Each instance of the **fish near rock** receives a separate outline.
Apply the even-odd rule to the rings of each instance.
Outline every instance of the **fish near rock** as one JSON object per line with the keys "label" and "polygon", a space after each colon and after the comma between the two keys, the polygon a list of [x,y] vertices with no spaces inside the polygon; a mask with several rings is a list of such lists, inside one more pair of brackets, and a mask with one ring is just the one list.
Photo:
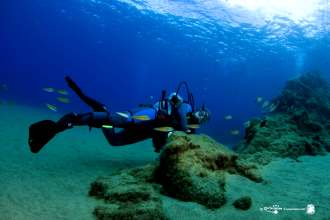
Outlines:
{"label": "fish near rock", "polygon": [[224,120],[232,120],[233,119],[232,115],[226,115],[225,117],[224,115]]}
{"label": "fish near rock", "polygon": [[66,104],[70,103],[70,99],[69,99],[65,97],[57,97],[57,99],[58,101]]}
{"label": "fish near rock", "polygon": [[230,134],[234,136],[238,136],[240,133],[241,132],[237,129],[233,129],[235,130],[230,130]]}
{"label": "fish near rock", "polygon": [[46,87],[42,89],[45,93],[46,92],[51,93],[55,91],[55,89],[51,87]]}
{"label": "fish near rock", "polygon": [[274,98],[268,112],[267,116],[254,121],[245,131],[245,136],[243,141],[238,145],[236,150],[242,158],[262,164],[267,164],[277,158],[291,158],[295,160],[304,155],[325,155],[330,149],[329,133],[327,129],[327,124],[329,123],[330,107],[330,86],[327,80],[317,73],[306,73],[297,78],[288,81],[280,94]]}
{"label": "fish near rock", "polygon": [[53,105],[46,103],[46,106],[48,109],[56,112],[57,111],[57,107],[54,105]]}
{"label": "fish near rock", "polygon": [[57,90],[57,94],[58,93],[62,95],[69,95],[69,93],[64,89],[61,89]]}
{"label": "fish near rock", "polygon": [[261,103],[263,101],[263,97],[259,97],[261,96],[257,97],[256,98],[256,103]]}

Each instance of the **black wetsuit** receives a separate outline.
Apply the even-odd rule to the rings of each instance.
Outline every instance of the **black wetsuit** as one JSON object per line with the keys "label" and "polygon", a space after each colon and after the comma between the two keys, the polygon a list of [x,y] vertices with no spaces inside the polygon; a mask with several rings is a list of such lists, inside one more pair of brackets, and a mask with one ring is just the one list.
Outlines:
{"label": "black wetsuit", "polygon": [[[187,115],[192,112],[191,106],[187,103],[183,103],[177,108],[170,105],[164,114],[164,110],[159,108],[159,103],[149,107],[141,107],[122,112],[108,112],[107,107],[103,104],[84,94],[82,91],[72,79],[66,76],[66,80],[69,86],[79,97],[85,103],[92,108],[93,112],[82,114],[71,113],[64,116],[57,122],[61,131],[65,130],[74,126],[85,125],[92,127],[102,128],[104,134],[109,143],[113,146],[120,146],[135,143],[151,137],[157,151],[165,144],[168,133],[164,132],[154,131],[155,127],[169,126],[178,130],[187,131]],[[142,116],[147,117],[147,120],[140,120],[137,116]],[[104,125],[108,125],[111,127],[104,127]]]}

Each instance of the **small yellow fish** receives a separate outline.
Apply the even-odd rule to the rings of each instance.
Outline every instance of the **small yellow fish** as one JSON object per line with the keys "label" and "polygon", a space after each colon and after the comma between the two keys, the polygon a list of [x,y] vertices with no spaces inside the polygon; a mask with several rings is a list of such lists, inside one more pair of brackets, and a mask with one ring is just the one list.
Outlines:
{"label": "small yellow fish", "polygon": [[270,102],[269,101],[265,101],[262,105],[262,108],[265,108],[269,106]]}
{"label": "small yellow fish", "polygon": [[272,112],[276,110],[278,106],[278,104],[273,104],[275,103],[271,104],[269,108],[269,112]]}
{"label": "small yellow fish", "polygon": [[111,125],[102,125],[102,128],[109,129],[113,128],[113,126]]}
{"label": "small yellow fish", "polygon": [[58,93],[62,95],[68,95],[69,94],[66,90],[62,89],[57,90]]}
{"label": "small yellow fish", "polygon": [[261,103],[263,101],[263,97],[256,97],[256,101],[257,103]]}
{"label": "small yellow fish", "polygon": [[50,87],[47,87],[42,89],[43,91],[51,93],[55,91],[55,89]]}
{"label": "small yellow fish", "polygon": [[154,128],[154,130],[162,132],[169,132],[174,131],[174,128],[170,127],[158,127]]}
{"label": "small yellow fish", "polygon": [[132,118],[137,120],[146,121],[151,120],[151,118],[147,115],[135,115],[137,116],[132,116]]}
{"label": "small yellow fish", "polygon": [[232,118],[232,115],[227,115],[223,118],[226,120],[232,120],[233,116]]}
{"label": "small yellow fish", "polygon": [[236,136],[240,134],[239,130],[231,130],[230,133],[231,135]]}
{"label": "small yellow fish", "polygon": [[198,124],[190,124],[186,126],[191,129],[196,129],[200,128],[200,125]]}
{"label": "small yellow fish", "polygon": [[121,112],[117,112],[115,113],[125,118],[129,118],[129,115],[125,113]]}
{"label": "small yellow fish", "polygon": [[251,122],[249,121],[247,121],[244,123],[244,127],[247,128],[251,125]]}
{"label": "small yellow fish", "polygon": [[47,108],[53,111],[57,112],[57,107],[53,105],[46,103]]}
{"label": "small yellow fish", "polygon": [[68,98],[62,97],[57,97],[57,99],[58,101],[66,104],[70,103],[70,100]]}

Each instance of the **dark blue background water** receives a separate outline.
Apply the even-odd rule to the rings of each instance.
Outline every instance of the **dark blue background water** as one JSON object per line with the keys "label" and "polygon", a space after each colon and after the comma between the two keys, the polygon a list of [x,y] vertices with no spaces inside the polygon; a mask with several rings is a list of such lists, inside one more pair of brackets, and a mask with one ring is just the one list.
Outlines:
{"label": "dark blue background water", "polygon": [[[287,45],[296,47],[294,51],[287,49],[279,38],[268,44],[264,37],[269,34],[266,28],[257,29],[250,25],[242,23],[239,27],[224,25],[221,20],[214,23],[199,21],[189,18],[185,19],[171,14],[161,14],[151,11],[142,11],[128,4],[115,1],[100,2],[71,0],[46,1],[41,0],[0,1],[0,83],[6,83],[9,87],[9,91],[0,93],[0,99],[12,99],[19,103],[45,108],[44,103],[56,104],[62,112],[73,111],[89,111],[73,94],[73,102],[68,105],[56,102],[55,95],[40,91],[44,87],[66,88],[63,77],[70,74],[87,93],[107,104],[111,110],[116,111],[134,107],[141,103],[151,102],[150,96],[157,100],[162,89],[174,90],[180,81],[186,80],[194,93],[197,105],[205,103],[212,112],[212,120],[203,131],[225,143],[234,143],[239,138],[230,136],[228,130],[238,128],[243,132],[243,122],[254,116],[261,115],[261,109],[255,102],[255,96],[262,96],[269,99],[279,94],[286,80],[304,71],[317,70],[329,73],[329,47],[328,26],[324,27],[323,35],[312,38],[302,37],[303,30],[297,27],[293,36],[287,36]],[[233,115],[233,121],[225,121],[223,117],[228,114]],[[219,54],[224,44],[228,46]]]}

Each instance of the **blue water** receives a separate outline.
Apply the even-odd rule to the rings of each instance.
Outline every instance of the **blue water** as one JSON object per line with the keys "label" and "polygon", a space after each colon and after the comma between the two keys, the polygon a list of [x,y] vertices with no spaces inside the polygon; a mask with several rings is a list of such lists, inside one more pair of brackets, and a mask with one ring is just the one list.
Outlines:
{"label": "blue water", "polygon": [[[201,132],[206,133],[224,143],[233,144],[244,134],[243,123],[251,117],[262,115],[262,109],[254,102],[257,95],[270,99],[279,93],[287,80],[304,72],[314,70],[323,71],[329,78],[330,70],[330,25],[329,4],[327,0],[312,1],[316,9],[307,15],[301,14],[307,9],[290,5],[289,13],[279,13],[287,10],[275,11],[274,7],[253,9],[253,5],[246,6],[237,0],[231,6],[226,0],[202,1],[187,0],[155,1],[147,0],[143,1],[131,0],[122,1],[112,0],[58,0],[54,1],[36,0],[16,0],[0,2],[0,82],[8,85],[9,91],[0,93],[0,98],[38,107],[45,108],[44,102],[56,104],[61,112],[89,110],[72,94],[72,104],[56,103],[54,95],[42,91],[42,87],[66,88],[63,76],[69,75],[76,80],[87,93],[108,105],[110,110],[118,111],[134,107],[141,103],[157,101],[162,89],[174,90],[180,81],[185,80],[189,83],[198,105],[205,103],[212,113],[212,120]],[[233,137],[229,133],[229,129],[241,129],[241,136]],[[229,114],[233,116],[233,120],[225,121],[223,117]]]}

